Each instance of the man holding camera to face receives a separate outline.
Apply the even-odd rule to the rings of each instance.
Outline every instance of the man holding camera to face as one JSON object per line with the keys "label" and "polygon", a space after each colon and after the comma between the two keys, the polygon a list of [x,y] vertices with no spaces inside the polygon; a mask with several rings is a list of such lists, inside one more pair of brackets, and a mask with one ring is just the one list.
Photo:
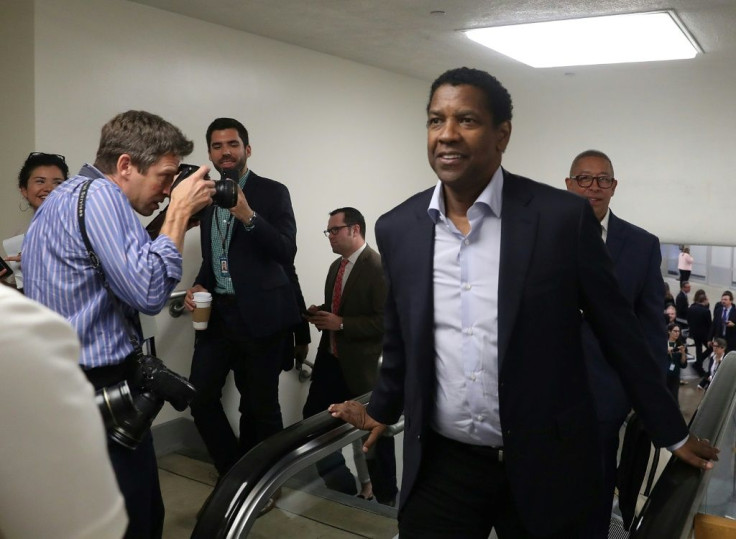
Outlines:
{"label": "man holding camera to face", "polygon": [[[82,345],[80,365],[97,391],[98,404],[108,426],[108,450],[129,517],[126,537],[161,537],[164,513],[150,428],[153,419],[165,400],[183,410],[194,391],[185,379],[167,369],[159,359],[142,354],[138,313],[158,314],[181,277],[183,240],[191,215],[210,203],[215,182],[204,179],[209,167],[204,166],[170,192],[181,158],[191,153],[194,145],[175,126],[146,111],[130,111],[117,115],[103,127],[94,165],[86,164],[77,175],[52,192],[33,219],[23,245],[25,294],[64,316],[76,330]],[[134,213],[150,216],[170,194],[171,199],[160,235],[152,241]]]}
{"label": "man holding camera to face", "polygon": [[[189,310],[194,310],[193,292],[206,291],[213,295],[212,310],[207,329],[197,332],[190,378],[198,391],[190,407],[192,415],[220,476],[224,475],[240,457],[259,442],[282,429],[282,420],[278,396],[278,384],[292,329],[302,322],[297,301],[298,286],[293,266],[296,249],[296,224],[288,189],[281,183],[259,176],[246,166],[251,153],[247,129],[233,118],[218,118],[211,123],[206,132],[209,157],[216,169],[225,177],[233,171],[238,179],[237,202],[231,209],[212,205],[201,218],[201,244],[203,261],[193,287],[187,292],[186,305]],[[239,437],[233,432],[221,404],[222,388],[231,369],[241,398]]]}

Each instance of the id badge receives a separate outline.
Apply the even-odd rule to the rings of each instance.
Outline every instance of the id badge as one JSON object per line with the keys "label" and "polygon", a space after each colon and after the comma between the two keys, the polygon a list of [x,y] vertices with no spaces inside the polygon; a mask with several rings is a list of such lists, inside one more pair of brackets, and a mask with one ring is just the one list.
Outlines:
{"label": "id badge", "polygon": [[221,255],[219,259],[220,271],[221,276],[224,277],[229,277],[229,273],[227,256],[225,255]]}

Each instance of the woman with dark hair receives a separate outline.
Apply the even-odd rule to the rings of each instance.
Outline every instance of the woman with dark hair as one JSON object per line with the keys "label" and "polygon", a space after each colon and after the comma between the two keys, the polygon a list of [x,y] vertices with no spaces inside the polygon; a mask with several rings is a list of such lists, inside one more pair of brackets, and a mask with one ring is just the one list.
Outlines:
{"label": "woman with dark hair", "polygon": [[[69,170],[64,156],[56,154],[49,154],[41,152],[32,152],[25,161],[18,175],[18,186],[22,199],[18,206],[21,211],[26,212],[30,208],[34,214],[52,190],[68,178]],[[14,272],[17,287],[22,290],[22,275],[20,271],[21,253],[18,253],[5,258]],[[22,241],[22,236],[18,236],[13,243],[19,245]],[[0,279],[4,276],[0,272]]]}
{"label": "woman with dark hair", "polygon": [[668,356],[667,385],[676,401],[678,401],[680,378],[680,370],[687,367],[687,358],[685,346],[679,342],[680,336],[680,328],[676,323],[671,323],[667,325],[668,339],[668,345],[667,352]]}

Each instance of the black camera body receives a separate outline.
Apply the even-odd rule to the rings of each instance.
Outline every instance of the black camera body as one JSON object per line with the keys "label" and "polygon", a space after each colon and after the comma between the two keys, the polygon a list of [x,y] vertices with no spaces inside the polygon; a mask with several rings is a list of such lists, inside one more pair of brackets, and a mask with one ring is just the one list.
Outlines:
{"label": "black camera body", "polygon": [[[215,193],[212,198],[213,204],[220,207],[228,209],[234,207],[237,203],[239,184],[239,172],[234,169],[223,169],[221,173],[221,179],[215,182]],[[172,192],[180,182],[197,171],[199,167],[193,165],[181,163],[179,167],[179,174],[171,188]],[[192,215],[192,219],[200,220],[204,209]]]}
{"label": "black camera body", "polygon": [[130,449],[135,449],[141,441],[165,402],[169,402],[178,411],[183,411],[193,399],[196,391],[193,385],[184,377],[167,368],[159,358],[140,353],[129,361],[129,374],[127,379],[97,391],[95,397],[109,435],[116,442]]}

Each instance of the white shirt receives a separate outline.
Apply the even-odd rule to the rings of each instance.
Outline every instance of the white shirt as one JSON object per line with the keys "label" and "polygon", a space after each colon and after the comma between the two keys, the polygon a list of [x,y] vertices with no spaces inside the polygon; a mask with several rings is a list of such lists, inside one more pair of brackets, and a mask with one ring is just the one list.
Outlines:
{"label": "white shirt", "polygon": [[434,285],[435,364],[437,376],[436,411],[431,426],[443,436],[469,444],[503,446],[499,410],[498,385],[498,284],[499,280],[503,175],[500,166],[486,187],[468,211],[470,230],[465,237],[446,216],[441,181],[437,184],[427,212],[435,224]]}
{"label": "white shirt", "polygon": [[78,365],[80,348],[76,333],[63,318],[10,288],[0,285],[0,311],[3,315],[3,327],[0,331],[0,423],[2,430],[0,449],[0,537],[28,539],[44,538],[117,539],[124,535],[127,524],[125,506],[108,456],[106,437],[100,414],[94,401],[94,392]]}
{"label": "white shirt", "polygon": [[609,226],[610,214],[610,209],[607,209],[606,213],[604,217],[600,222],[601,226],[601,234],[604,244],[607,239],[607,234]]}
{"label": "white shirt", "polygon": [[345,268],[341,285],[341,292],[344,291],[345,285],[352,270],[358,258],[368,244],[365,241],[362,246],[355,251],[347,258],[348,262],[345,267]]}

